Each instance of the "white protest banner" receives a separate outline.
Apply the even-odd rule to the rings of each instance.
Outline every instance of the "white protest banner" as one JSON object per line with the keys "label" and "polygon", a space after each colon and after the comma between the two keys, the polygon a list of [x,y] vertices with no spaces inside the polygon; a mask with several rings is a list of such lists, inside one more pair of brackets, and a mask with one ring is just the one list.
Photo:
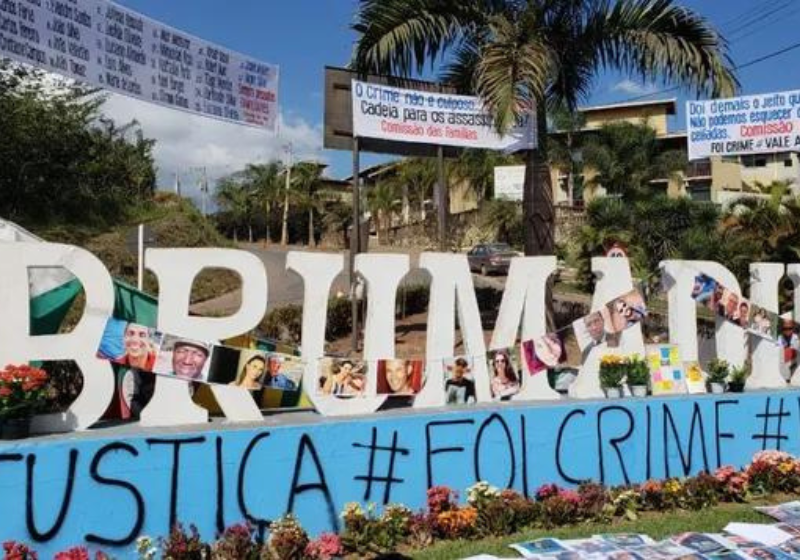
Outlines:
{"label": "white protest banner", "polygon": [[494,167],[494,198],[515,201],[521,201],[523,197],[523,191],[525,172],[525,165],[517,166],[498,166]]}
{"label": "white protest banner", "polygon": [[501,136],[496,133],[493,119],[484,109],[480,100],[476,97],[407,89],[352,80],[353,136],[408,142],[501,150],[512,150],[536,147],[535,119],[525,116],[505,135]]}
{"label": "white protest banner", "polygon": [[700,101],[687,101],[686,113],[689,151],[689,160],[715,156],[794,151],[800,149],[800,90],[786,92],[761,94],[734,98]]}
{"label": "white protest banner", "polygon": [[0,1],[0,55],[118,93],[173,108],[270,130],[275,130],[278,112],[278,67],[251,59],[145,17],[138,13],[105,0],[23,0],[19,1]]}

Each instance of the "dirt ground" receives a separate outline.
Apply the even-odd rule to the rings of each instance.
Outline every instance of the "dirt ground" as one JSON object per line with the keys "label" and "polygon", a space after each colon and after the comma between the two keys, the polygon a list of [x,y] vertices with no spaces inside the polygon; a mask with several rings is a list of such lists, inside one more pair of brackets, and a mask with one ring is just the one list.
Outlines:
{"label": "dirt ground", "polygon": [[[403,359],[424,358],[426,346],[427,326],[427,313],[420,313],[396,320],[396,356]],[[351,352],[351,337],[346,337],[327,343],[325,351],[331,355],[347,356],[354,358],[361,358],[361,348],[355,353]],[[580,363],[580,352],[576,341],[570,330],[566,329],[564,342],[566,349],[567,360],[563,365],[569,367],[577,367]],[[465,351],[460,332],[457,328],[453,356],[464,353]],[[488,349],[493,330],[485,328],[483,332],[485,343]],[[515,351],[515,356],[519,357],[518,347]],[[493,326],[493,320],[489,323]]]}

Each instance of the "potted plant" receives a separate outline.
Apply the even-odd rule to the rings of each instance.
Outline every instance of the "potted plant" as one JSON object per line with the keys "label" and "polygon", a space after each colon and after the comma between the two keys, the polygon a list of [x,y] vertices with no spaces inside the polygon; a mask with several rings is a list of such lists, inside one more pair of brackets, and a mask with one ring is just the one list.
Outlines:
{"label": "potted plant", "polygon": [[29,436],[31,418],[42,406],[46,399],[46,383],[49,377],[44,370],[26,365],[17,366],[7,365],[0,373],[0,439],[21,439]]}
{"label": "potted plant", "polygon": [[622,395],[622,387],[626,365],[622,357],[615,355],[605,355],[601,357],[600,364],[599,375],[601,387],[603,388],[607,398],[620,398]]}
{"label": "potted plant", "polygon": [[714,359],[707,364],[707,382],[711,393],[719,394],[725,392],[726,383],[730,373],[730,367],[727,361],[719,359]]}
{"label": "potted plant", "polygon": [[749,369],[746,365],[741,367],[732,367],[730,373],[730,379],[728,383],[728,391],[733,392],[740,393],[744,391],[745,382],[749,374]]}
{"label": "potted plant", "polygon": [[650,374],[647,362],[642,358],[637,355],[633,355],[626,360],[627,364],[626,370],[627,372],[626,380],[632,395],[635,397],[643,397],[647,396],[648,390],[648,385]]}

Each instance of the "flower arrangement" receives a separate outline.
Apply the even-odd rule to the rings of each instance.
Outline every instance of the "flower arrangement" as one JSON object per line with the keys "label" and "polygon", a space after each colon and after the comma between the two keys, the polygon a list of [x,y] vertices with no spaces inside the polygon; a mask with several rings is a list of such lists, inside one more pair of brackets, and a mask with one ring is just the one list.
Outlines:
{"label": "flower arrangement", "polygon": [[[379,555],[401,548],[419,548],[428,546],[437,539],[461,539],[495,535],[509,535],[526,528],[547,528],[589,521],[607,521],[619,518],[635,519],[644,511],[664,511],[681,508],[701,510],[722,502],[745,502],[752,491],[765,494],[778,492],[800,494],[800,460],[782,451],[764,451],[755,455],[751,463],[741,470],[726,465],[715,471],[681,479],[649,480],[641,484],[610,488],[594,483],[581,484],[575,491],[552,484],[541,485],[531,498],[510,489],[501,490],[482,480],[466,490],[467,505],[459,505],[456,492],[444,486],[432,487],[427,494],[427,506],[423,511],[413,512],[401,505],[386,505],[378,516],[374,505],[347,504],[342,514],[345,529],[341,536],[328,533],[311,540],[295,518],[290,515],[272,522],[268,542],[261,546],[255,542],[252,528],[247,525],[237,525],[224,530],[213,544],[204,544],[194,526],[187,534],[179,524],[155,547],[151,538],[143,537],[136,541],[136,550],[141,560],[151,560],[157,557],[174,560],[201,558],[258,560],[264,559],[329,560],[350,555],[364,557]],[[36,553],[23,543],[5,542],[3,560],[37,560]],[[56,555],[59,560],[89,560],[87,549],[77,547]],[[100,553],[95,560],[106,557]]]}
{"label": "flower arrangement", "polygon": [[242,523],[226,528],[220,535],[211,548],[212,556],[215,560],[259,560],[260,547],[255,541],[255,532],[253,527],[246,523]]}
{"label": "flower arrangement", "polygon": [[179,522],[172,529],[167,537],[158,541],[163,552],[162,557],[165,560],[201,560],[206,554],[208,547],[202,540],[196,526],[190,525],[188,534]]}
{"label": "flower arrangement", "polygon": [[29,417],[39,410],[45,402],[47,395],[45,386],[49,377],[44,370],[26,365],[15,366],[9,364],[0,373],[0,419],[12,419]]}
{"label": "flower arrangement", "polygon": [[293,515],[289,514],[278,519],[271,524],[270,529],[270,535],[261,557],[278,560],[302,558],[306,548],[310,542],[307,534]]}
{"label": "flower arrangement", "polygon": [[625,358],[626,368],[627,384],[630,386],[647,386],[650,378],[650,371],[646,360],[638,355],[633,355]]}
{"label": "flower arrangement", "polygon": [[611,354],[613,355],[602,355],[600,362],[599,375],[601,387],[605,389],[620,389],[626,374],[626,367],[627,365],[622,356]]}
{"label": "flower arrangement", "polygon": [[712,359],[707,366],[707,382],[710,384],[719,384],[723,385],[726,383],[730,373],[730,366],[726,360],[718,359]]}
{"label": "flower arrangement", "polygon": [[304,552],[306,557],[312,560],[330,560],[345,555],[343,544],[339,536],[333,533],[322,533],[317,539],[309,541]]}
{"label": "flower arrangement", "polygon": [[8,541],[3,543],[3,546],[4,560],[38,560],[38,555],[25,544],[14,541]]}

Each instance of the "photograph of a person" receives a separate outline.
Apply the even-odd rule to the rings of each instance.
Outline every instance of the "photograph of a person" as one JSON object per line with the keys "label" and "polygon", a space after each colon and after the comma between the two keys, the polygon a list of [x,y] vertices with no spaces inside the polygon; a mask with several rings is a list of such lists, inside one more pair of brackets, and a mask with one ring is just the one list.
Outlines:
{"label": "photograph of a person", "polygon": [[393,396],[410,396],[415,395],[422,389],[423,365],[423,360],[391,359],[377,360],[377,393]]}
{"label": "photograph of a person", "polygon": [[257,350],[241,350],[236,377],[230,384],[231,385],[252,391],[260,390],[263,386],[268,364],[266,354]]}
{"label": "photograph of a person", "polygon": [[739,302],[739,296],[733,292],[727,289],[724,289],[717,306],[717,314],[731,321],[736,321],[738,312]]}
{"label": "photograph of a person", "polygon": [[778,335],[780,319],[779,315],[761,307],[755,304],[751,304],[751,313],[748,326],[748,330],[756,334],[769,338],[773,340],[777,339]]}
{"label": "photograph of a person", "polygon": [[303,372],[303,365],[301,360],[294,356],[275,353],[268,356],[268,366],[269,375],[264,378],[264,386],[271,389],[286,391],[296,391],[299,387]]}
{"label": "photograph of a person", "polygon": [[798,362],[798,357],[800,353],[800,339],[796,331],[796,325],[791,319],[785,318],[780,318],[780,330],[778,336],[778,341],[779,345],[783,350],[783,363],[788,366],[793,371]]}
{"label": "photograph of a person", "polygon": [[153,371],[161,343],[162,335],[154,329],[134,323],[111,318],[107,322],[97,353],[97,357],[131,368],[149,372]]}
{"label": "photograph of a person", "polygon": [[523,341],[521,345],[521,351],[522,359],[525,364],[530,375],[534,375],[555,366],[565,361],[566,355],[563,342],[557,333],[549,333],[535,339]]}
{"label": "photograph of a person", "polygon": [[472,360],[470,357],[458,356],[460,357],[449,358],[444,360],[446,404],[468,404],[476,402],[475,382],[472,378]]}
{"label": "photograph of a person", "polygon": [[234,385],[241,368],[239,364],[243,352],[249,352],[249,350],[228,346],[218,345],[214,345],[209,360],[209,365],[207,379],[209,383],[224,385]]}
{"label": "photograph of a person", "polygon": [[191,381],[204,381],[207,377],[207,372],[209,363],[210,345],[204,342],[178,337],[174,335],[165,335],[156,362],[155,373],[172,376]]}
{"label": "photograph of a person", "polygon": [[611,332],[609,312],[607,308],[603,308],[593,312],[573,322],[573,330],[575,337],[580,349],[583,351],[605,344],[610,348],[617,347],[619,343],[620,336],[618,332]]}
{"label": "photograph of a person", "polygon": [[714,294],[717,284],[714,279],[704,274],[700,274],[695,277],[692,293],[692,298],[699,304],[707,308],[712,309],[713,307]]}
{"label": "photograph of a person", "polygon": [[509,349],[500,349],[490,353],[489,360],[492,397],[496,400],[510,400],[513,395],[519,393],[521,386],[519,377],[514,363],[512,359],[513,352]]}
{"label": "photograph of a person", "polygon": [[751,307],[750,302],[742,298],[739,303],[739,306],[737,314],[737,322],[741,328],[747,328],[750,318]]}
{"label": "photograph of a person", "polygon": [[610,321],[610,325],[607,325],[607,330],[612,333],[618,333],[642,321],[647,316],[647,307],[641,294],[638,290],[634,290],[615,299],[607,305],[609,311]]}
{"label": "photograph of a person", "polygon": [[346,359],[323,358],[319,362],[319,392],[323,395],[331,395],[345,398],[350,397],[363,396],[367,388],[367,366],[365,362]]}

